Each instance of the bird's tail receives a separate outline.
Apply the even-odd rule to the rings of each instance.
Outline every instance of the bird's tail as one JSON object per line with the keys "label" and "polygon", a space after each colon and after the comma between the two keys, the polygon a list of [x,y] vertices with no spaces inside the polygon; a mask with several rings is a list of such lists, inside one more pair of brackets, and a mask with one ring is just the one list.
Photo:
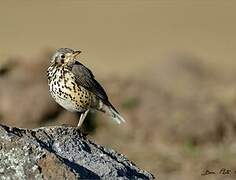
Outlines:
{"label": "bird's tail", "polygon": [[102,110],[106,112],[104,113],[108,113],[114,121],[115,121],[119,124],[120,124],[125,122],[125,120],[114,107],[111,103],[107,104],[109,105],[103,104],[103,106]]}

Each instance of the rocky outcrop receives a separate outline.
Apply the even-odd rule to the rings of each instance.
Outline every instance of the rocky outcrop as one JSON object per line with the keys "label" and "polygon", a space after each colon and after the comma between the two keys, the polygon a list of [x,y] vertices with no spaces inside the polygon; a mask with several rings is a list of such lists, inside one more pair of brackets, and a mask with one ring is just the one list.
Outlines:
{"label": "rocky outcrop", "polygon": [[77,129],[72,127],[44,127],[36,129],[22,129],[9,127],[0,125],[0,179],[67,179],[71,180],[76,179],[152,179],[155,177],[148,172],[137,167],[125,157],[111,149],[105,148],[87,139],[84,134]]}

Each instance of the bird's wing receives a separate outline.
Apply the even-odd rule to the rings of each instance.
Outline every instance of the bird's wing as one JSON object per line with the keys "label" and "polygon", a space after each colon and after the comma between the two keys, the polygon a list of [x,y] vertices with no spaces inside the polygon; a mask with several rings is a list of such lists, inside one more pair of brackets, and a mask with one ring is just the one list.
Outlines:
{"label": "bird's wing", "polygon": [[72,73],[75,75],[77,84],[84,87],[85,88],[93,93],[105,103],[107,104],[108,103],[109,105],[108,97],[105,91],[101,85],[94,79],[94,76],[90,70],[82,64],[80,62],[76,61],[74,62],[71,68]]}

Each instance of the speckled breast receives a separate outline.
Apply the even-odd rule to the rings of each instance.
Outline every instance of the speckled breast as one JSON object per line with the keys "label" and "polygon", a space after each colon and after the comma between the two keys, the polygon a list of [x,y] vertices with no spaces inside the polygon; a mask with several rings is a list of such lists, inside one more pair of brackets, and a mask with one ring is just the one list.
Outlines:
{"label": "speckled breast", "polygon": [[74,112],[76,111],[83,112],[90,108],[91,102],[91,96],[90,92],[81,86],[78,85],[75,80],[75,76],[69,70],[62,66],[58,67],[54,67],[50,66],[48,69],[48,81],[50,93],[57,103],[69,111]]}

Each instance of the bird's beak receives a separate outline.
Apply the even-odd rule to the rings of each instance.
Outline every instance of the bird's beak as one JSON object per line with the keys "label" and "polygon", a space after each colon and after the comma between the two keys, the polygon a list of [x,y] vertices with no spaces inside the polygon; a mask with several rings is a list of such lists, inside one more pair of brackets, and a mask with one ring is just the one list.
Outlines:
{"label": "bird's beak", "polygon": [[73,53],[73,57],[76,58],[78,58],[78,55],[82,52],[78,50],[79,51],[74,51]]}

